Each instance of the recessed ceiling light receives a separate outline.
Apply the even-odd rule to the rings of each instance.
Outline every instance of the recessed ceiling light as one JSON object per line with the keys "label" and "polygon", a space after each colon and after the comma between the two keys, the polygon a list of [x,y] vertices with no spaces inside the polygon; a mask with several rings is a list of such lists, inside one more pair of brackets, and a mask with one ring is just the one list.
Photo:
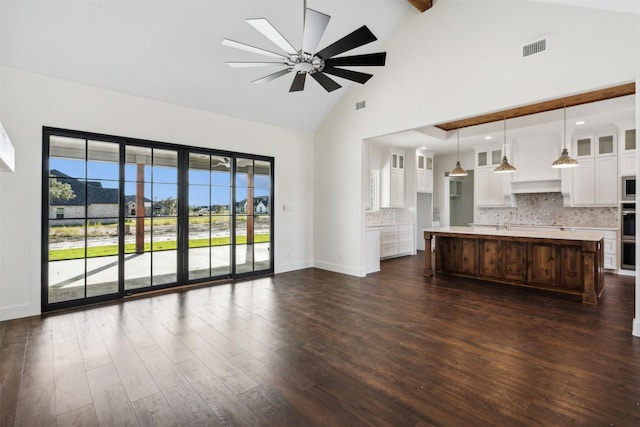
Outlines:
{"label": "recessed ceiling light", "polygon": [[585,121],[578,121],[577,120],[576,125],[580,125],[585,124]]}
{"label": "recessed ceiling light", "polygon": [[489,140],[492,139],[492,136],[485,136],[484,138],[485,140]]}
{"label": "recessed ceiling light", "polygon": [[422,146],[421,148],[420,146],[420,149],[425,150],[428,148],[426,146]]}

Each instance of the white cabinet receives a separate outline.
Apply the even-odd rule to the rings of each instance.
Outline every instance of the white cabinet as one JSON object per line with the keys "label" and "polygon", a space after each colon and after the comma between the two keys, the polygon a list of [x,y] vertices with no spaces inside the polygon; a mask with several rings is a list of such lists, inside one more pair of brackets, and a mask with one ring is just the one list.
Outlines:
{"label": "white cabinet", "polygon": [[579,167],[571,169],[572,177],[571,202],[572,206],[616,206],[618,202],[618,164],[616,136],[616,132],[605,132],[586,136],[576,138],[574,142],[574,151],[579,162]]}
{"label": "white cabinet", "polygon": [[617,241],[617,230],[588,229],[590,228],[579,228],[580,231],[585,231],[602,233],[604,238],[603,252],[604,254],[604,269],[616,270],[618,269],[617,264],[617,250],[618,246]]}
{"label": "white cabinet", "polygon": [[477,207],[496,207],[505,206],[505,183],[511,182],[511,174],[500,174],[494,172],[495,168],[500,164],[503,153],[501,147],[496,145],[490,145],[488,146],[480,146],[475,148],[474,192],[474,202]]}
{"label": "white cabinet", "polygon": [[416,159],[416,189],[418,193],[433,193],[433,156],[429,154],[428,155],[418,153]]}
{"label": "white cabinet", "polygon": [[474,198],[476,206],[482,207],[491,206],[505,206],[504,187],[505,174],[496,174],[493,167],[488,168],[477,168],[474,172]]}
{"label": "white cabinet", "polygon": [[398,237],[397,226],[386,226],[382,228],[380,244],[380,257],[385,258],[395,256],[398,254]]}
{"label": "white cabinet", "polygon": [[398,255],[406,255],[414,253],[414,229],[413,225],[410,224],[398,225]]}
{"label": "white cabinet", "polygon": [[381,177],[381,207],[386,208],[399,208],[404,207],[404,187],[405,171],[404,152],[396,149],[384,150],[382,156]]}
{"label": "white cabinet", "polygon": [[636,129],[632,126],[624,126],[620,128],[619,139],[619,176],[631,176],[636,175]]}
{"label": "white cabinet", "polygon": [[401,225],[391,225],[383,226],[382,229],[380,243],[380,258],[386,258],[405,255],[413,254],[415,249],[414,238],[414,226],[411,224],[403,224]]}

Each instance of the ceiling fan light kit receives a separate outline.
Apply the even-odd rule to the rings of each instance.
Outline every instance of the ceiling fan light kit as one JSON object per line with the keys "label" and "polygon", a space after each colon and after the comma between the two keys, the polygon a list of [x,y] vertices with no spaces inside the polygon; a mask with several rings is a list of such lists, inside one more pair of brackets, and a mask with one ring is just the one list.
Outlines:
{"label": "ceiling fan light kit", "polygon": [[295,75],[288,92],[298,92],[304,89],[306,78],[308,74],[321,85],[327,92],[332,92],[342,86],[326,74],[365,84],[373,75],[339,67],[364,66],[385,66],[386,52],[338,57],[337,55],[367,44],[377,40],[374,34],[364,25],[330,45],[317,52],[320,41],[331,18],[330,16],[306,7],[306,0],[304,6],[303,38],[302,49],[296,50],[268,20],[263,18],[245,20],[278,47],[287,54],[281,54],[228,39],[223,39],[222,45],[277,59],[279,61],[263,62],[226,62],[230,67],[241,68],[279,66],[286,67],[278,71],[253,81],[253,83],[263,83],[271,81],[295,71]]}

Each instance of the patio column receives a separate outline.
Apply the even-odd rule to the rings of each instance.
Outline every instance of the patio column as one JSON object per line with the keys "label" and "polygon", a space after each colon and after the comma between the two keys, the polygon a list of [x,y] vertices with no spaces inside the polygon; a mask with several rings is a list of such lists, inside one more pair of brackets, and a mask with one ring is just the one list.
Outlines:
{"label": "patio column", "polygon": [[145,163],[137,163],[137,176],[136,205],[136,239],[135,243],[136,253],[140,254],[144,253],[144,224],[145,220],[144,199],[144,171]]}

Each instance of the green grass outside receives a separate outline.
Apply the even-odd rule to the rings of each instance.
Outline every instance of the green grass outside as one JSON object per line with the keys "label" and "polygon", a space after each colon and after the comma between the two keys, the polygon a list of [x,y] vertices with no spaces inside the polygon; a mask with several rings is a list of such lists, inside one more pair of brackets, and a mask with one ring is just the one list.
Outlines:
{"label": "green grass outside", "polygon": [[[49,261],[54,261],[78,259],[85,258],[85,247],[79,248],[58,249],[49,251]],[[86,258],[90,258],[108,256],[113,256],[118,254],[118,245],[105,245],[103,246],[92,246],[87,248]],[[210,239],[195,239],[189,241],[189,248],[198,248],[210,246],[230,245],[230,237],[215,237]],[[177,245],[176,241],[153,242],[153,251],[177,250]],[[254,243],[264,243],[270,241],[270,234],[257,234],[254,238]],[[125,254],[135,253],[135,244],[125,244]],[[246,244],[246,236],[239,236],[235,239],[237,244]],[[144,246],[144,251],[148,253],[151,249],[151,243],[146,242]]]}

